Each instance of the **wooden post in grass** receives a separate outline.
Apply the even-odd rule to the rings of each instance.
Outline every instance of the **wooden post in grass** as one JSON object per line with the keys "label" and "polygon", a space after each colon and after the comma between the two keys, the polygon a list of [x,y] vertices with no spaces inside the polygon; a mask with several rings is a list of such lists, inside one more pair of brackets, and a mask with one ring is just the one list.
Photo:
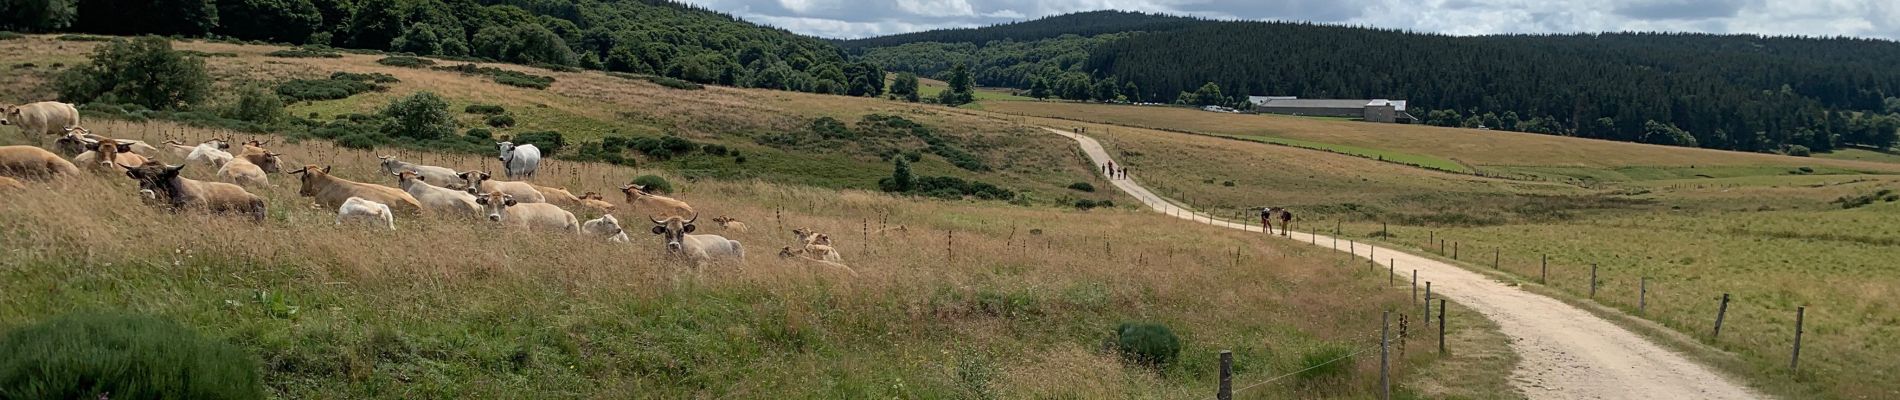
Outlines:
{"label": "wooden post in grass", "polygon": [[1729,304],[1730,296],[1728,293],[1724,293],[1720,299],[1720,303],[1711,338],[1712,341],[1719,339],[1719,335],[1725,318],[1726,310]]}
{"label": "wooden post in grass", "polygon": [[1498,269],[1501,268],[1501,248],[1497,248],[1499,249],[1494,249],[1494,269]]}
{"label": "wooden post in grass", "polygon": [[1542,258],[1540,278],[1540,284],[1547,284],[1548,266],[1548,254],[1543,254]]}
{"label": "wooden post in grass", "polygon": [[1797,310],[1797,319],[1790,368],[1791,373],[1798,373],[1798,365],[1801,346],[1801,341],[1803,333],[1805,312],[1805,306],[1800,306]]}
{"label": "wooden post in grass", "polygon": [[1435,235],[1435,231],[1428,231],[1428,240],[1425,245],[1428,247],[1432,244],[1430,243],[1436,242]]}
{"label": "wooden post in grass", "polygon": [[1232,400],[1232,367],[1233,355],[1230,350],[1222,350],[1219,355],[1219,385],[1217,395],[1217,400]]}
{"label": "wooden post in grass", "polygon": [[1590,289],[1590,298],[1594,299],[1597,289],[1597,285],[1598,281],[1597,277],[1598,268],[1598,264],[1593,263],[1591,268],[1590,283],[1589,287]]}
{"label": "wooden post in grass", "polygon": [[1386,222],[1381,222],[1381,236],[1389,238],[1390,237],[1388,228]]}
{"label": "wooden post in grass", "polygon": [[1438,349],[1441,356],[1446,354],[1446,346],[1445,342],[1446,330],[1446,316],[1447,304],[1445,299],[1440,299],[1438,313]]}
{"label": "wooden post in grass", "polygon": [[1418,297],[1418,281],[1417,277],[1418,273],[1416,268],[1412,270],[1411,289],[1411,299],[1414,305],[1417,303]]}
{"label": "wooden post in grass", "polygon": [[1445,249],[1446,240],[1440,239],[1439,244],[1438,242],[1439,247],[1438,252],[1441,256],[1446,254]]}
{"label": "wooden post in grass", "polygon": [[1455,261],[1459,259],[1459,247],[1458,242],[1453,241],[1453,250],[1452,254]]}
{"label": "wooden post in grass", "polygon": [[1382,313],[1381,350],[1380,382],[1381,388],[1381,400],[1389,400],[1391,395],[1389,372],[1390,356],[1389,358],[1390,314],[1389,310]]}
{"label": "wooden post in grass", "polygon": [[1389,259],[1389,273],[1388,286],[1392,286],[1395,285],[1396,279],[1396,259]]}
{"label": "wooden post in grass", "polygon": [[1640,277],[1639,290],[1639,303],[1638,314],[1640,315],[1645,313],[1646,307],[1647,281],[1647,276]]}
{"label": "wooden post in grass", "polygon": [[1432,298],[1431,293],[1431,282],[1427,281],[1425,286],[1424,305],[1424,322],[1429,326],[1431,319],[1431,302]]}

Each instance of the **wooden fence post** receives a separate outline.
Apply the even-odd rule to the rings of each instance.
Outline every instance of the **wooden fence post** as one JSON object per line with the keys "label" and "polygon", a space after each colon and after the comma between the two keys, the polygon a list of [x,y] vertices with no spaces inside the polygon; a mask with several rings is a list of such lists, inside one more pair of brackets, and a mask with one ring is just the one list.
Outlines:
{"label": "wooden fence post", "polygon": [[1217,400],[1232,400],[1232,380],[1231,373],[1233,356],[1231,350],[1221,350],[1219,357],[1219,385],[1217,395]]}
{"label": "wooden fence post", "polygon": [[1712,341],[1719,339],[1719,335],[1723,324],[1730,297],[1729,293],[1725,293],[1721,296],[1720,303],[1711,338]]}
{"label": "wooden fence post", "polygon": [[1442,357],[1446,352],[1445,336],[1446,334],[1446,316],[1447,304],[1445,299],[1440,299],[1438,313],[1438,344],[1439,352]]}
{"label": "wooden fence post", "polygon": [[1433,243],[1437,241],[1435,237],[1435,231],[1428,231],[1428,240],[1425,245],[1428,247]]}
{"label": "wooden fence post", "polygon": [[1548,268],[1548,254],[1543,254],[1542,259],[1540,277],[1540,284],[1547,284]]}
{"label": "wooden fence post", "polygon": [[1395,285],[1396,279],[1396,259],[1389,259],[1389,273],[1388,286],[1392,286]]}
{"label": "wooden fence post", "polygon": [[1390,237],[1388,228],[1386,222],[1381,222],[1381,236],[1389,238]]}
{"label": "wooden fence post", "polygon": [[1459,259],[1459,243],[1454,241],[1453,243],[1453,250],[1452,254],[1455,261]]}
{"label": "wooden fence post", "polygon": [[1390,390],[1389,367],[1390,362],[1389,351],[1390,315],[1390,311],[1386,310],[1382,315],[1381,350],[1380,382],[1381,388],[1381,400],[1390,400]]}
{"label": "wooden fence post", "polygon": [[1791,372],[1798,372],[1798,365],[1802,338],[1805,313],[1805,306],[1800,306],[1797,310],[1797,318],[1793,348],[1790,367]]}
{"label": "wooden fence post", "polygon": [[1431,282],[1427,281],[1425,286],[1424,305],[1424,321],[1428,327],[1431,321],[1431,302],[1432,298],[1431,293]]}
{"label": "wooden fence post", "polygon": [[1439,250],[1438,252],[1441,256],[1446,254],[1445,249],[1446,240],[1440,239],[1438,243]]}
{"label": "wooden fence post", "polygon": [[1647,279],[1646,275],[1640,278],[1639,289],[1639,303],[1638,314],[1640,315],[1645,313],[1646,309]]}
{"label": "wooden fence post", "polygon": [[1412,270],[1411,289],[1411,299],[1414,305],[1417,303],[1418,297],[1418,281],[1417,277],[1418,273],[1416,268]]}
{"label": "wooden fence post", "polygon": [[1589,293],[1590,298],[1594,298],[1597,290],[1598,278],[1598,264],[1594,263],[1592,265],[1590,278]]}
{"label": "wooden fence post", "polygon": [[1501,268],[1501,248],[1497,249],[1494,249],[1494,269],[1498,269]]}

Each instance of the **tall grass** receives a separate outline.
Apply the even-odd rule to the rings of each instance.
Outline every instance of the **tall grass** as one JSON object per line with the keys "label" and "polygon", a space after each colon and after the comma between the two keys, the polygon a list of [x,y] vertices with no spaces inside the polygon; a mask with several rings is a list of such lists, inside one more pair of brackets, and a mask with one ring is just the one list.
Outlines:
{"label": "tall grass", "polygon": [[[0,195],[0,244],[8,253],[0,262],[0,330],[79,310],[127,310],[164,316],[245,347],[264,360],[267,390],[282,397],[595,397],[633,393],[655,397],[954,397],[983,392],[1006,398],[1064,395],[1115,397],[1191,397],[1213,392],[1216,351],[1234,349],[1243,381],[1296,370],[1309,349],[1367,345],[1382,309],[1403,307],[1405,297],[1332,258],[1238,232],[1170,223],[1165,217],[1139,212],[1014,207],[997,203],[926,201],[755,181],[688,181],[667,172],[555,161],[543,166],[537,184],[606,192],[639,173],[665,175],[705,218],[727,214],[751,225],[749,233],[702,228],[746,243],[749,260],[697,268],[664,256],[656,238],[641,234],[631,246],[589,238],[510,231],[482,221],[400,218],[395,233],[332,223],[332,211],[312,207],[290,175],[272,175],[274,186],[252,189],[269,200],[269,218],[261,225],[230,217],[161,211],[137,201],[131,181],[118,174],[98,174]],[[1183,338],[1182,357],[1159,372],[1125,365],[1101,343],[1124,320],[1165,323]],[[291,164],[333,164],[338,177],[388,185],[394,181],[375,170],[375,154],[314,141],[270,145]],[[795,226],[830,233],[858,276],[773,257]],[[102,123],[92,128],[101,134],[152,141],[171,136],[187,143],[230,133],[161,123]],[[1377,380],[1373,360],[1358,357],[1324,397],[1366,397]],[[494,168],[489,157],[403,152],[403,160],[467,169]],[[1396,366],[1402,383],[1434,359],[1418,351]],[[1252,393],[1266,397],[1294,397],[1295,386],[1266,386]],[[621,204],[630,233],[643,231],[640,210]],[[1502,377],[1508,360],[1467,367]],[[208,180],[210,169],[193,165],[185,176]],[[863,232],[897,224],[909,230],[870,235]],[[1424,382],[1419,387],[1459,387],[1460,382]]]}

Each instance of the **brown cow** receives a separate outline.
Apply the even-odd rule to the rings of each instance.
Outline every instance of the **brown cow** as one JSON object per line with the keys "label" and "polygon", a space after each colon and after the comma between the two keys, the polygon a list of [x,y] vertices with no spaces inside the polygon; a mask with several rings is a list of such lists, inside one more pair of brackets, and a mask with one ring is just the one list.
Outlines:
{"label": "brown cow", "polygon": [[267,173],[276,173],[281,172],[281,155],[247,143],[239,153],[221,167],[217,174],[220,178],[230,182],[249,187],[264,186],[269,186]]}
{"label": "brown cow", "polygon": [[547,203],[546,195],[533,185],[526,182],[514,181],[497,181],[492,179],[490,173],[479,171],[467,171],[457,175],[463,179],[464,191],[478,197],[493,192],[500,192],[512,196],[514,200],[520,203]]}
{"label": "brown cow", "polygon": [[617,209],[617,206],[612,203],[605,201],[601,193],[589,191],[580,196],[582,207],[593,210],[603,215],[609,215]]}
{"label": "brown cow", "polygon": [[76,176],[80,173],[78,167],[71,162],[47,150],[33,146],[0,146],[0,176],[6,176],[18,178],[48,179],[64,176]]}
{"label": "brown cow", "polygon": [[649,214],[650,216],[677,217],[696,216],[697,214],[688,203],[669,197],[661,196],[650,192],[646,186],[635,184],[631,184],[619,188],[626,197],[626,203],[634,206],[638,211]]}
{"label": "brown cow", "polygon": [[6,192],[27,189],[24,183],[16,179],[10,177],[0,176],[0,192]]}
{"label": "brown cow", "polygon": [[149,159],[133,152],[131,144],[122,142],[107,138],[102,139],[86,144],[87,151],[73,158],[74,163],[99,171],[118,171],[114,166],[137,165],[142,165]]}
{"label": "brown cow", "polygon": [[216,213],[232,212],[249,214],[255,222],[263,222],[267,215],[266,205],[263,198],[245,191],[242,187],[232,184],[217,182],[205,182],[184,178],[178,175],[185,165],[169,166],[153,160],[137,167],[119,165],[130,178],[139,181],[141,194],[168,206],[173,212],[188,209],[201,209]]}
{"label": "brown cow", "polygon": [[358,197],[387,205],[394,211],[408,215],[419,215],[423,212],[419,202],[412,196],[402,190],[390,187],[351,181],[329,175],[330,167],[319,167],[315,165],[308,165],[289,173],[299,175],[302,183],[298,194],[305,197],[313,197],[319,204],[329,209],[338,209],[351,197]]}
{"label": "brown cow", "polygon": [[40,144],[44,135],[56,135],[64,133],[79,124],[79,113],[72,104],[49,101],[17,105],[4,106],[4,112],[0,112],[0,125],[9,125],[18,126],[24,135]]}

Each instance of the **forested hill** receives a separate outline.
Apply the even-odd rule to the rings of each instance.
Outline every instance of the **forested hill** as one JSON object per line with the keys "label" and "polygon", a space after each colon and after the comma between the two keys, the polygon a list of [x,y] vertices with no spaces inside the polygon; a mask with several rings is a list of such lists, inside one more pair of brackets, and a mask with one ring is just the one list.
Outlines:
{"label": "forested hill", "polygon": [[76,32],[127,35],[153,34],[207,37],[404,52],[426,55],[664,75],[704,83],[855,95],[881,94],[884,74],[868,64],[847,62],[844,53],[829,42],[743,21],[724,14],[666,0],[25,0],[44,7],[0,7],[0,29],[31,32]]}
{"label": "forested hill", "polygon": [[967,43],[979,45],[994,41],[1031,41],[1054,38],[1066,35],[1093,36],[1103,34],[1140,31],[1153,32],[1173,30],[1186,28],[1201,20],[1196,18],[1123,11],[1092,11],[1046,17],[1041,19],[977,28],[944,29],[852,40],[838,41],[839,45],[847,50],[854,51],[869,48],[896,46],[911,43]]}
{"label": "forested hill", "polygon": [[[978,85],[1034,88],[1040,82],[1050,96],[1080,99],[1234,104],[1244,95],[1288,95],[1312,98],[1386,98],[1411,100],[1412,113],[1431,123],[1750,151],[1824,151],[1851,144],[1891,147],[1900,109],[1900,42],[1870,39],[1767,37],[1740,35],[1640,33],[1460,37],[1302,23],[1195,21],[1185,28],[1142,33],[977,44],[915,43],[864,50],[863,59],[892,68],[941,77],[941,66],[968,63]],[[1054,25],[1014,29],[1057,29]],[[982,37],[981,32],[963,33],[965,37]]]}

